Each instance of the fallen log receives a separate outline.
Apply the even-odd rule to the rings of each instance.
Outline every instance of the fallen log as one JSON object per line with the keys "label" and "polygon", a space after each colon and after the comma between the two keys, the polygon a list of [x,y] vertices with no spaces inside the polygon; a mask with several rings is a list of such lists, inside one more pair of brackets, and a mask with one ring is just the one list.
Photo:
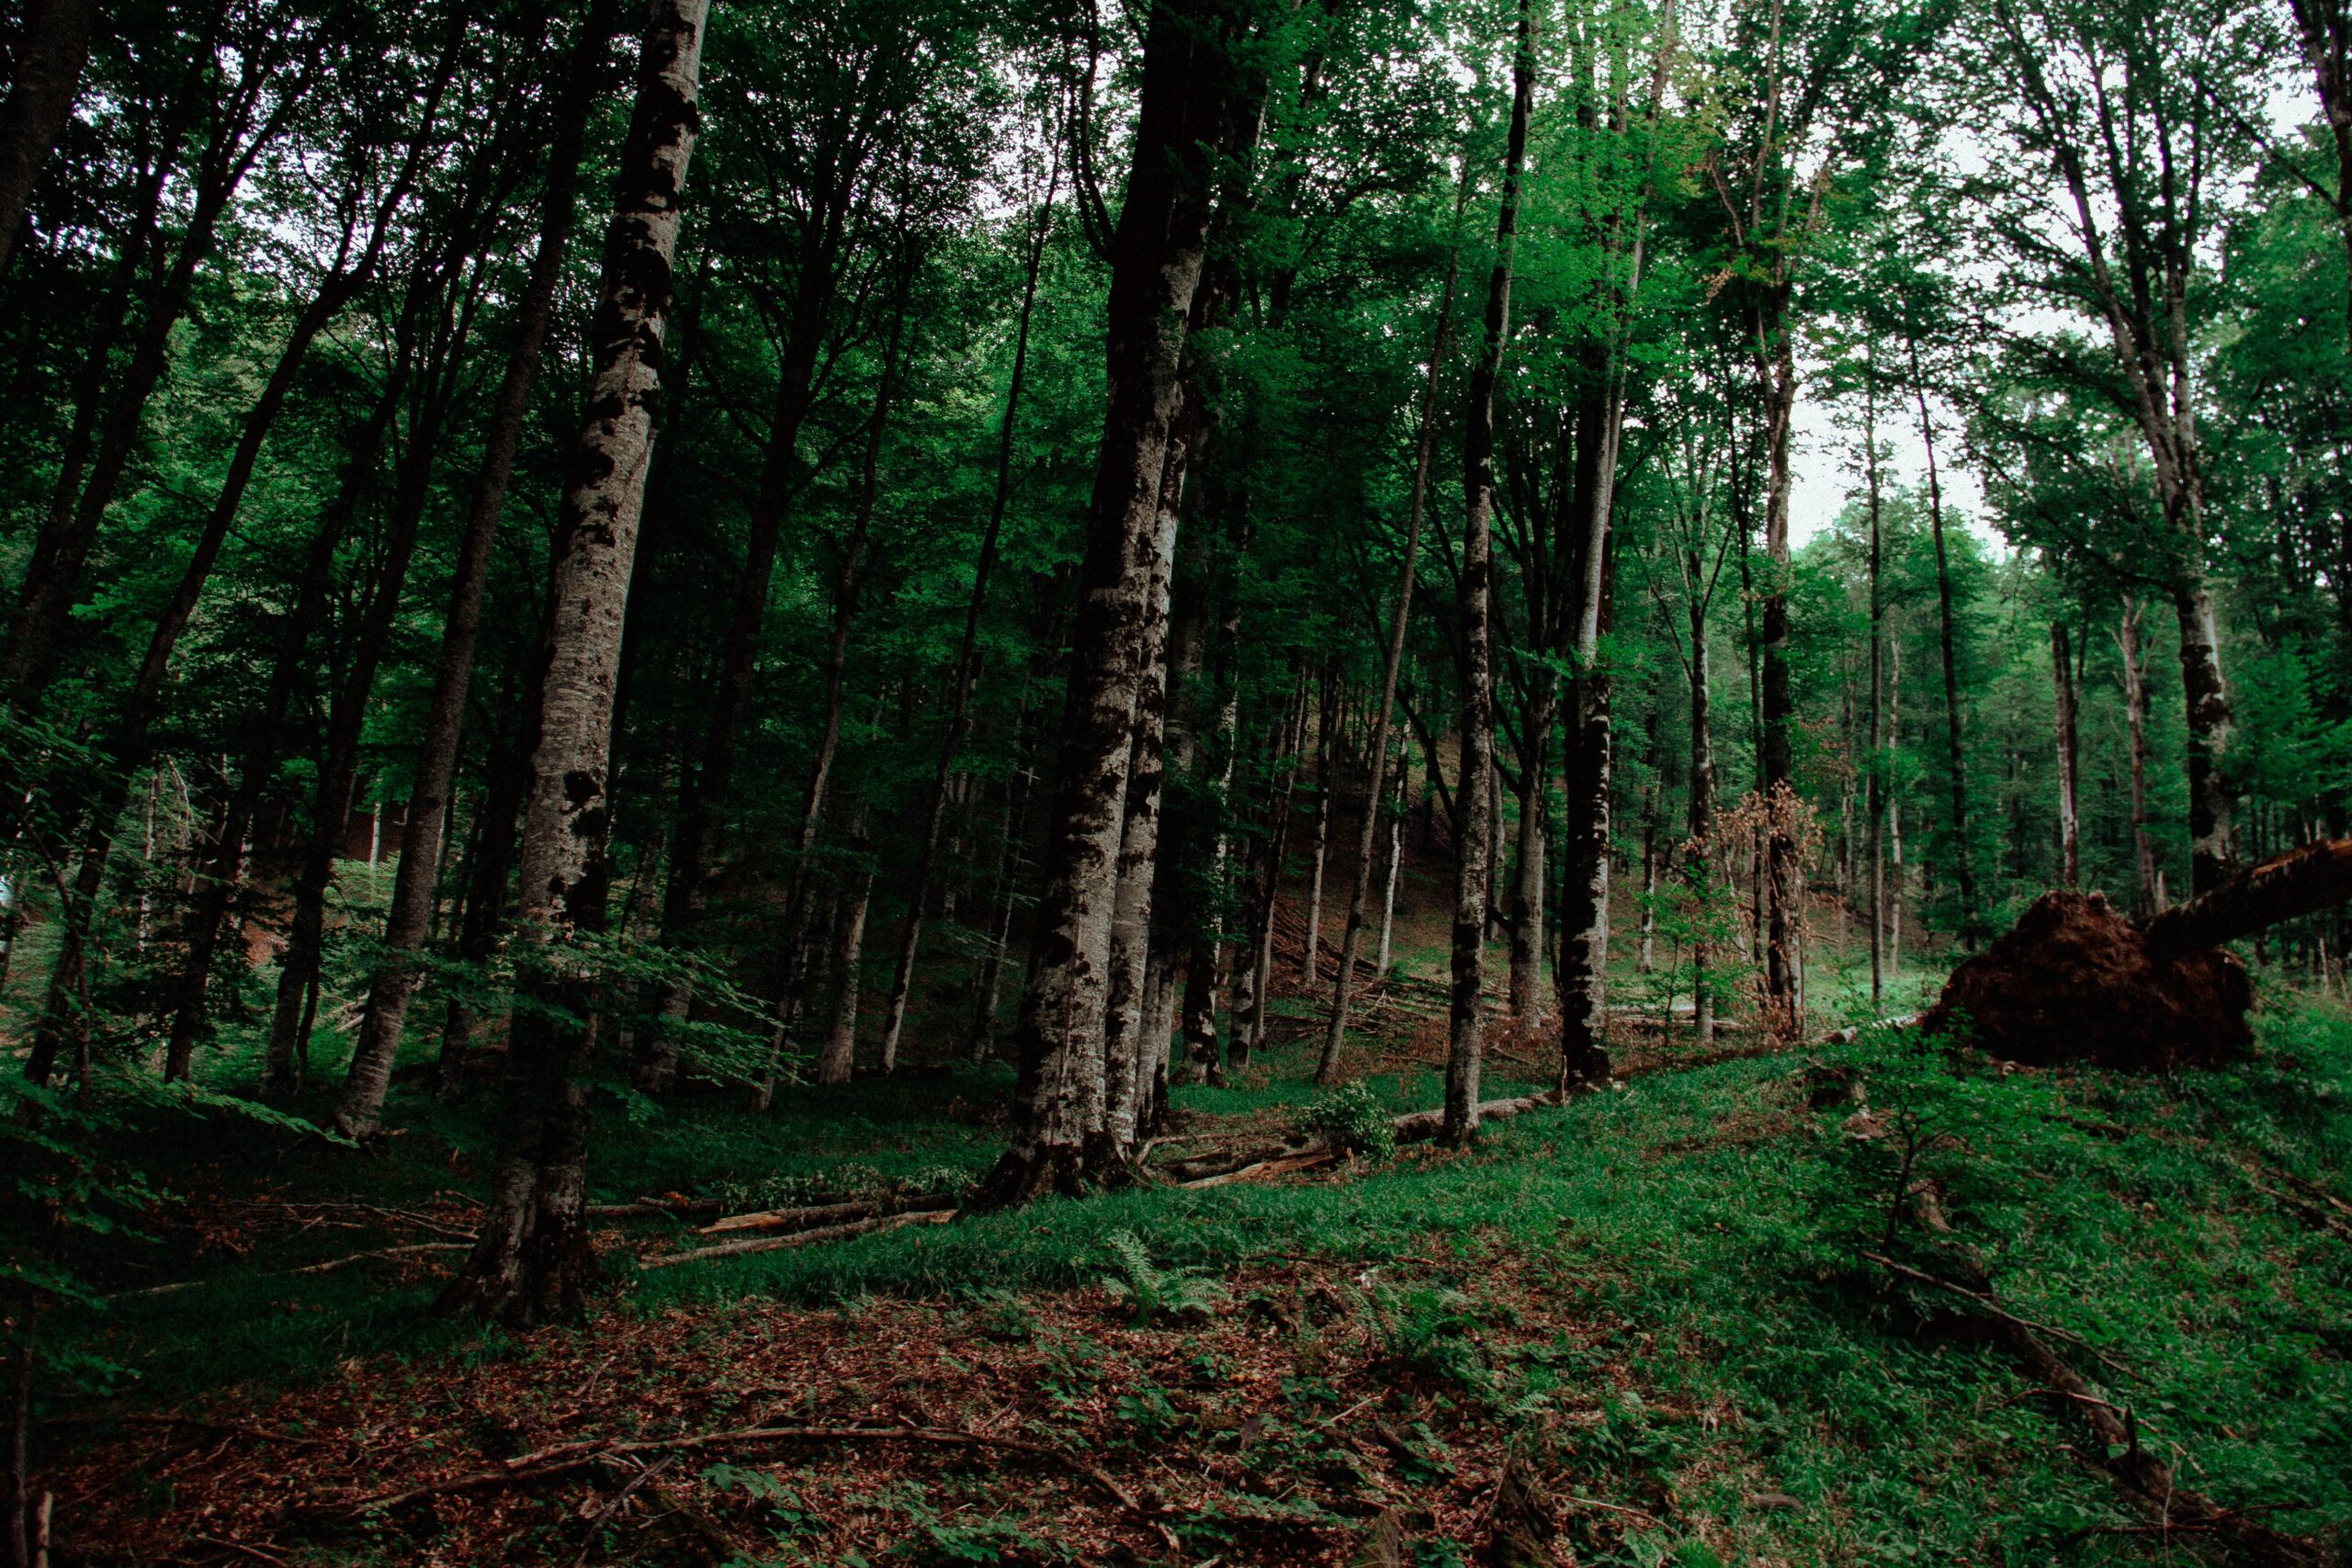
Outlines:
{"label": "fallen log", "polygon": [[1964,1029],[1973,1041],[1994,1055],[2031,1065],[2081,1059],[2117,1069],[2162,1071],[2219,1065],[2243,1055],[2251,1045],[2252,986],[2243,964],[2222,945],[2352,899],[2352,840],[2333,840],[2303,847],[2275,858],[2192,901],[2135,925],[2099,895],[2053,890],[2034,902],[2008,932],[1953,971],[1940,998],[1921,1021],[1931,1033]]}

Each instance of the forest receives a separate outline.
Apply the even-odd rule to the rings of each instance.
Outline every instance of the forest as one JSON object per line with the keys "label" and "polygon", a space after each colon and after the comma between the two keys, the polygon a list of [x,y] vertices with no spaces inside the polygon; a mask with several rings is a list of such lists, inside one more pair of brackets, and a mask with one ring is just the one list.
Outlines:
{"label": "forest", "polygon": [[0,31],[0,1564],[1184,1565],[2321,1564],[2352,1553],[2352,3],[2315,0],[23,0]]}

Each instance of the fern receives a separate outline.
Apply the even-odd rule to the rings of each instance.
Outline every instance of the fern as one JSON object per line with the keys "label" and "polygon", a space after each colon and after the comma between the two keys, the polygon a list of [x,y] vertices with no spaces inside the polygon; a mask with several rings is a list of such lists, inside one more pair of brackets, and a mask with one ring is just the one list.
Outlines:
{"label": "fern", "polygon": [[1226,1286],[1199,1270],[1175,1268],[1162,1269],[1152,1262],[1141,1240],[1130,1231],[1119,1230],[1104,1238],[1116,1273],[1106,1279],[1103,1285],[1114,1300],[1127,1305],[1136,1325],[1146,1325],[1161,1318],[1204,1317],[1214,1315],[1229,1300]]}

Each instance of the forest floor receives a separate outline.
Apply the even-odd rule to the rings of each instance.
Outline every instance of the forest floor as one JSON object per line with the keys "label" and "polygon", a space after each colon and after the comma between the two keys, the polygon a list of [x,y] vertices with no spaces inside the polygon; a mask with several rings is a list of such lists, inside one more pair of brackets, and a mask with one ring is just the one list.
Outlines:
{"label": "forest floor", "polygon": [[[733,1258],[639,1271],[632,1260],[695,1243],[689,1220],[616,1218],[602,1239],[613,1290],[591,1320],[516,1337],[435,1319],[431,1297],[472,1225],[487,1136],[475,1117],[417,1099],[395,1106],[398,1134],[372,1156],[297,1141],[239,1120],[163,1127],[142,1155],[175,1190],[142,1239],[117,1242],[100,1276],[122,1292],[71,1351],[94,1394],[49,1401],[37,1437],[62,1562],[146,1563],[1451,1563],[1478,1561],[1498,1530],[1540,1543],[1525,1561],[1593,1564],[2178,1562],[2226,1557],[2120,1493],[2072,1417],[1991,1337],[1967,1301],[1894,1278],[1869,1254],[1933,1269],[1935,1247],[1898,1200],[1905,1148],[2014,1314],[2054,1329],[2079,1370],[2204,1495],[2300,1534],[2352,1539],[2352,1016],[2286,997],[2265,1010],[2261,1053],[2234,1071],[2157,1079],[2010,1069],[1883,1039],[1702,1064],[1687,1043],[1634,1042],[1620,1088],[1490,1128],[1465,1152],[1411,1145],[1391,1159],[1195,1190],[1152,1187]],[[600,1127],[593,1178],[600,1201],[673,1192],[745,1210],[861,1191],[927,1190],[979,1172],[1001,1145],[1007,1071],[961,1067],[793,1097],[764,1118],[719,1095]],[[1178,1089],[1179,1130],[1195,1138],[1285,1122],[1310,1098],[1311,1043],[1296,1038],[1227,1087]],[[1400,1029],[1367,1064],[1377,1093],[1401,1110],[1437,1102],[1430,1046]]]}

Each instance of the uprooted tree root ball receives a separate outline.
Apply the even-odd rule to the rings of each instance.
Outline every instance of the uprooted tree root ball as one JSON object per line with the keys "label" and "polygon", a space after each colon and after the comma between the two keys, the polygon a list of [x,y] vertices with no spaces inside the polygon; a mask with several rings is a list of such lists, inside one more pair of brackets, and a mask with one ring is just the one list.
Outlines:
{"label": "uprooted tree root ball", "polygon": [[1921,1021],[1929,1033],[1961,1028],[1992,1055],[2030,1065],[2080,1060],[2122,1070],[2163,1071],[2219,1064],[2243,1054],[2253,1042],[2246,1018],[2253,997],[2245,968],[2228,953],[2211,948],[2167,954],[2099,895],[2052,891],[2037,899],[2007,934],[1954,970],[1939,1001]]}

